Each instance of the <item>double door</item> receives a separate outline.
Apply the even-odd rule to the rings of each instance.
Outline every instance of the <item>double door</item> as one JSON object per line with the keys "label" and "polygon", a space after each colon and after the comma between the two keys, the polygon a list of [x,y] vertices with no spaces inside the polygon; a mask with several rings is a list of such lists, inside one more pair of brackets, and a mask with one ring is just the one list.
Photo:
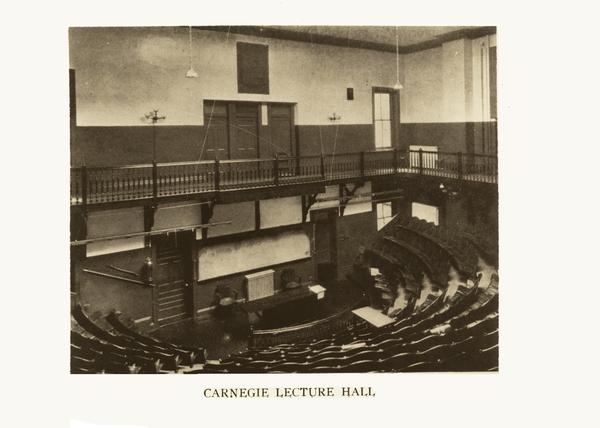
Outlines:
{"label": "double door", "polygon": [[282,157],[293,156],[294,150],[293,114],[292,105],[288,104],[274,103],[267,104],[251,102],[213,101],[207,100],[204,104],[204,127],[206,134],[203,150],[201,158],[211,160],[272,158],[276,155]]}

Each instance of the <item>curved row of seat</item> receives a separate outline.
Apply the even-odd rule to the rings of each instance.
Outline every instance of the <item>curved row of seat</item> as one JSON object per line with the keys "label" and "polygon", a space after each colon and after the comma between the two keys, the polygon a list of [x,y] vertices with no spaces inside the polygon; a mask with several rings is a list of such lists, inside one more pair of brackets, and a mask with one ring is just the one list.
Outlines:
{"label": "curved row of seat", "polygon": [[402,312],[393,323],[381,328],[376,328],[365,322],[357,319],[345,328],[332,333],[326,338],[307,340],[296,338],[288,343],[279,343],[268,346],[253,346],[244,351],[218,361],[212,361],[192,373],[243,373],[366,372],[457,371],[485,371],[498,369],[498,275],[492,275],[488,283],[482,283],[482,275],[476,275],[481,255],[477,247],[461,233],[455,233],[414,218],[410,219],[396,219],[384,229],[368,252],[385,265],[387,270],[403,277],[405,282],[415,281],[420,285],[424,273],[442,289],[446,288],[450,267],[454,268],[462,277],[473,280],[459,287],[453,296],[447,296],[445,291],[439,296],[430,295],[423,306],[410,313]]}
{"label": "curved row of seat", "polygon": [[[451,231],[414,218],[406,219],[397,217],[381,231],[378,238],[368,251],[376,265],[383,267],[382,271],[401,278],[420,292],[425,275],[442,290],[440,295],[430,294],[421,306],[408,305],[388,326],[377,328],[354,316],[350,309],[304,325],[261,332],[246,350],[215,361],[206,361],[206,351],[163,342],[138,333],[124,324],[116,313],[92,321],[78,305],[71,315],[76,322],[71,334],[72,368],[73,373],[161,373],[172,372],[195,373],[292,373],[323,372],[405,372],[428,371],[498,371],[498,274],[479,274],[483,254],[476,242],[477,235]],[[453,288],[447,287],[452,267],[456,270],[463,285]]]}
{"label": "curved row of seat", "polygon": [[181,346],[159,340],[143,335],[128,327],[123,323],[116,312],[110,313],[103,322],[100,318],[94,321],[85,313],[80,305],[76,305],[72,312],[71,349],[71,373],[111,373],[122,374],[179,372],[195,368],[206,361],[206,349]]}
{"label": "curved row of seat", "polygon": [[497,349],[498,333],[497,293],[474,287],[464,291],[452,302],[444,302],[441,296],[424,309],[407,318],[398,320],[387,328],[375,329],[364,323],[357,324],[355,328],[323,340],[317,340],[302,344],[294,343],[277,345],[261,349],[250,349],[218,362],[204,365],[203,369],[193,372],[200,373],[327,372],[416,371],[490,370],[498,366]]}

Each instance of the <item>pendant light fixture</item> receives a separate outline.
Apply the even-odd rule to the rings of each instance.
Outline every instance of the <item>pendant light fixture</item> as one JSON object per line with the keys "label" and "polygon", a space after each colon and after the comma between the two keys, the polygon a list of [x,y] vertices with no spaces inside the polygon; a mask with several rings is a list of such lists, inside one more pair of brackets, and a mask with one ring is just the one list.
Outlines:
{"label": "pendant light fixture", "polygon": [[186,73],[185,77],[188,78],[196,78],[198,77],[198,73],[194,70],[192,62],[192,28],[193,27],[189,26],[189,69]]}
{"label": "pendant light fixture", "polygon": [[396,47],[396,82],[394,86],[394,90],[399,90],[403,89],[403,85],[400,82],[399,61],[399,43],[398,32],[398,28],[396,25],[395,29]]}

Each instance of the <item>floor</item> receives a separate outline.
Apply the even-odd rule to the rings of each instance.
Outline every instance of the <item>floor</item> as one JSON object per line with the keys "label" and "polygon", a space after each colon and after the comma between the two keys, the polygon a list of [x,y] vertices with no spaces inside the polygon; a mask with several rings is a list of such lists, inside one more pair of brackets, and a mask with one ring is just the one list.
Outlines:
{"label": "floor", "polygon": [[[202,320],[188,320],[163,327],[151,334],[157,338],[174,343],[191,346],[202,346],[208,350],[208,359],[219,359],[246,349],[250,330],[247,314],[240,308],[225,316],[219,316],[213,315],[210,319]],[[361,290],[349,281],[340,281],[324,285],[326,289],[325,297],[318,301],[308,317],[305,312],[303,318],[288,318],[285,322],[280,319],[271,319],[267,325],[265,322],[257,324],[253,328],[277,328],[286,325],[292,325],[324,318],[352,306],[361,300],[362,294]]]}

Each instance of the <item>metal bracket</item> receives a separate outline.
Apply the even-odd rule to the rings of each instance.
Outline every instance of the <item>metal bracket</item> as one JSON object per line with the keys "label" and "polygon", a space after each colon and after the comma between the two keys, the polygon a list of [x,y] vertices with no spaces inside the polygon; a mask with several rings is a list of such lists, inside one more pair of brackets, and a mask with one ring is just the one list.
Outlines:
{"label": "metal bracket", "polygon": [[347,184],[340,185],[340,200],[339,205],[340,217],[342,217],[344,213],[346,207],[348,203],[353,197],[357,190],[364,185],[364,181],[360,180],[361,181],[354,182],[354,187],[351,191],[347,186]]}
{"label": "metal bracket", "polygon": [[308,195],[302,195],[302,223],[306,223],[308,215],[309,211],[310,213],[310,208],[314,205],[317,199],[318,193],[314,193],[316,194]]}

